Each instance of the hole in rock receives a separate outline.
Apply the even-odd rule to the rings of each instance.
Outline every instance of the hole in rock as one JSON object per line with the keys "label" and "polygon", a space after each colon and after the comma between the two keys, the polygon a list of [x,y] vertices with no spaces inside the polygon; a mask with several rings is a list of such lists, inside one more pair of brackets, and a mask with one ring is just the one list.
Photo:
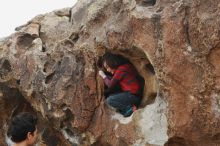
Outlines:
{"label": "hole in rock", "polygon": [[19,86],[20,84],[20,80],[17,80],[16,82]]}
{"label": "hole in rock", "polygon": [[42,52],[46,52],[46,47],[43,46],[42,48]]}
{"label": "hole in rock", "polygon": [[9,61],[5,59],[2,64],[1,70],[2,69],[6,71],[4,72],[10,72],[11,70],[11,66]]}
{"label": "hole in rock", "polygon": [[55,72],[52,73],[46,77],[45,82],[47,84],[51,83],[52,80],[54,75],[55,75]]}
{"label": "hole in rock", "polygon": [[29,34],[24,34],[20,35],[17,39],[17,44],[19,47],[20,48],[25,49],[31,46],[32,45],[32,41],[37,37],[35,37]]}
{"label": "hole in rock", "polygon": [[190,142],[185,140],[185,139],[181,137],[175,137],[177,136],[171,138],[163,145],[166,146],[185,146],[194,145],[194,144]]}
{"label": "hole in rock", "polygon": [[[141,84],[141,90],[140,95],[142,99],[140,106],[140,108],[142,108],[149,104],[153,103],[157,95],[158,87],[157,83],[157,79],[154,67],[153,66],[150,61],[145,52],[138,48],[134,47],[130,49],[113,50],[111,53],[120,55],[126,59],[132,64],[133,64],[136,69],[137,70],[139,75],[137,77]],[[98,60],[97,65],[98,67],[103,69],[104,70],[103,62],[103,58],[101,56]],[[121,92],[123,92],[121,90],[116,87],[115,90],[116,93]],[[110,95],[106,94],[106,86],[104,91],[105,97],[108,97]],[[112,76],[112,74],[106,72],[108,76],[109,75]]]}
{"label": "hole in rock", "polygon": [[154,6],[156,4],[156,0],[136,0],[137,4],[144,6]]}
{"label": "hole in rock", "polygon": [[33,113],[33,110],[31,106],[26,100],[23,96],[18,89],[14,88],[11,88],[4,84],[0,84],[0,91],[2,94],[1,101],[0,103],[2,104],[0,114],[1,112],[5,112],[6,113],[0,115],[4,115],[7,114],[12,116],[12,117],[23,111],[28,111]]}
{"label": "hole in rock", "polygon": [[43,72],[48,73],[53,72],[53,68],[56,62],[54,61],[56,60],[50,59],[49,60],[45,62],[43,70]]}
{"label": "hole in rock", "polygon": [[72,33],[70,37],[68,38],[71,40],[75,43],[75,41],[76,43],[79,38],[79,35],[76,33]]}
{"label": "hole in rock", "polygon": [[0,60],[0,77],[3,78],[4,76],[8,76],[6,75],[11,71],[11,67],[10,63],[7,59],[3,58],[1,59]]}

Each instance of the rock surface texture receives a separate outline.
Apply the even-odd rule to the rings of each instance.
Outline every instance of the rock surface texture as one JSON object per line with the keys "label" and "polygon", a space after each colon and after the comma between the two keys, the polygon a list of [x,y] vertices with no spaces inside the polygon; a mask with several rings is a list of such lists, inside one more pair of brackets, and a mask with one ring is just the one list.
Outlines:
{"label": "rock surface texture", "polygon": [[[220,146],[220,0],[158,0],[153,2],[141,0],[80,0],[72,7],[37,16],[24,25],[16,28],[17,32],[0,41],[0,145],[5,146],[7,124],[11,117],[22,111],[29,111],[37,114],[40,120],[40,126],[41,136],[39,146],[46,146],[164,146]],[[124,118],[106,105],[103,93],[104,89],[103,80],[98,76],[97,59],[107,51],[120,54],[128,58],[135,66],[145,81],[143,100],[140,108],[130,117]]]}

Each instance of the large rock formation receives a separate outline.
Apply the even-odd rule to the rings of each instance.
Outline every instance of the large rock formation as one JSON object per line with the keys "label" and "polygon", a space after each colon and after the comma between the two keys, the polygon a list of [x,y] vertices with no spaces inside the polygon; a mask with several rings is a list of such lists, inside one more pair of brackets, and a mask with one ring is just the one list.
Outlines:
{"label": "large rock formation", "polygon": [[[0,145],[6,145],[5,136],[8,122],[12,116],[22,111],[29,111],[37,114],[40,120],[41,145],[54,146],[69,146],[73,145],[86,146],[163,146],[213,146],[220,145],[220,63],[219,59],[220,53],[220,2],[216,0],[158,0],[152,2],[148,0],[81,0],[72,8],[68,8],[42,15],[36,17],[23,26],[16,28],[17,32],[4,39],[0,43],[0,122],[1,126],[0,135]],[[144,94],[141,108],[134,113],[131,117],[125,118],[120,115],[105,105],[103,93],[104,87],[102,79],[97,74],[98,69],[96,63],[99,58],[106,50],[123,55],[131,61],[145,80]]]}

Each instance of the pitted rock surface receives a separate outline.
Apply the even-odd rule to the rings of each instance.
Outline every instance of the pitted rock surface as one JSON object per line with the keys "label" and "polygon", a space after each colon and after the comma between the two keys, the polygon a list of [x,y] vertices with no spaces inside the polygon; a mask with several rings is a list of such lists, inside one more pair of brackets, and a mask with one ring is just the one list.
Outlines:
{"label": "pitted rock surface", "polygon": [[[128,146],[211,146],[220,145],[220,59],[220,3],[216,0],[196,0],[192,1],[188,0],[109,0],[80,0],[72,7],[37,16],[25,24],[16,28],[17,32],[0,40],[0,122],[1,126],[0,135],[0,145],[6,145],[5,139],[7,124],[11,117],[22,111],[27,111],[37,114],[40,120],[39,125],[42,132],[39,145],[46,146]],[[104,82],[98,75],[97,60],[107,51],[120,54],[128,58],[134,65],[145,81],[142,105],[131,117],[125,118],[106,105],[103,93],[104,89]]]}

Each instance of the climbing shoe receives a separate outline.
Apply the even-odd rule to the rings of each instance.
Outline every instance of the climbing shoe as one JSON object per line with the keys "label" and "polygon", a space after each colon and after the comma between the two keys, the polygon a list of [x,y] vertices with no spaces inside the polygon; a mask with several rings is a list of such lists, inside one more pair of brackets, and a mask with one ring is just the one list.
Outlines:
{"label": "climbing shoe", "polygon": [[128,108],[128,110],[122,115],[125,117],[129,117],[133,112],[137,110],[137,108],[134,104],[133,106]]}

